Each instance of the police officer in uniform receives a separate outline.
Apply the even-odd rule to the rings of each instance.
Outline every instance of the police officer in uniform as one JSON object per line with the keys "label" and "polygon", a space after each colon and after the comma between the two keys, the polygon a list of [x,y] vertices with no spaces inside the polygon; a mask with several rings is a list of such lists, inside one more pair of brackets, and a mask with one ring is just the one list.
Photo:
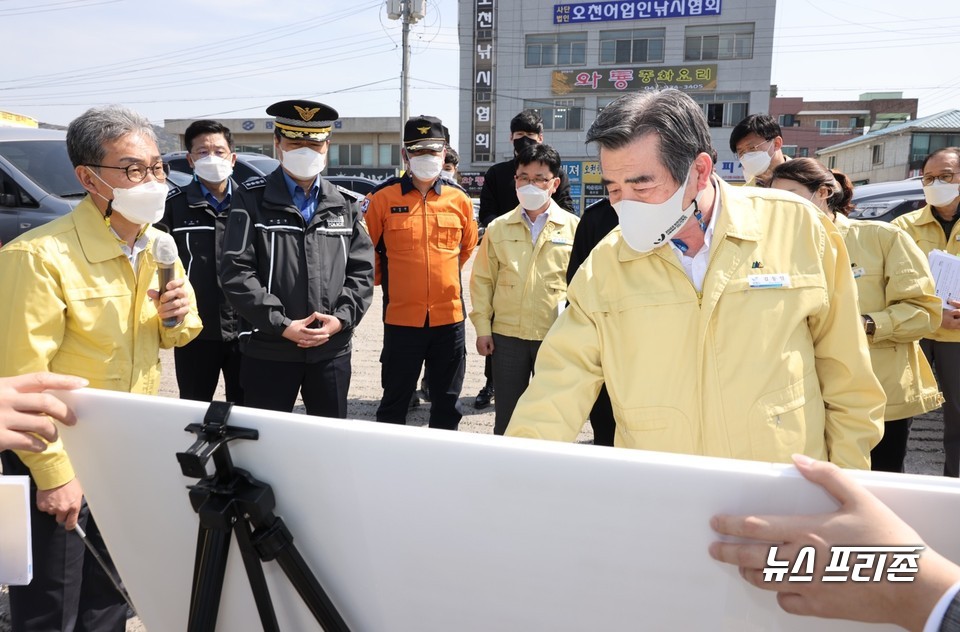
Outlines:
{"label": "police officer in uniform", "polygon": [[352,332],[370,305],[373,289],[373,248],[355,201],[319,175],[326,165],[331,128],[339,113],[320,102],[292,100],[271,104],[266,113],[275,117],[275,149],[282,166],[264,178],[250,179],[241,186],[254,198],[248,208],[233,207],[228,218],[221,271],[223,290],[244,321],[240,336],[242,357],[241,380],[247,406],[291,412],[299,391],[308,414],[345,419],[351,371]]}
{"label": "police officer in uniform", "polygon": [[213,399],[222,370],[227,401],[244,405],[243,392],[240,383],[240,354],[238,338],[238,315],[221,291],[219,275],[224,229],[231,206],[242,206],[248,197],[231,177],[236,159],[231,131],[221,123],[211,120],[197,120],[189,125],[184,136],[188,162],[194,170],[194,181],[182,188],[173,186],[167,198],[165,215],[158,226],[170,232],[177,244],[179,256],[197,295],[198,310],[204,326],[199,336],[186,346],[174,348],[177,381],[181,399],[208,401]]}

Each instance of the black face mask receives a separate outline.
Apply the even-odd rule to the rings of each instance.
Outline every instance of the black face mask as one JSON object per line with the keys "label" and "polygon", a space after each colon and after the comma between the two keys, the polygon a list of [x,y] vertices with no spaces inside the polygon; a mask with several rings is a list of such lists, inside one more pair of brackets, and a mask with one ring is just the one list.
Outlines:
{"label": "black face mask", "polygon": [[513,144],[515,156],[517,156],[525,149],[530,146],[538,144],[538,140],[525,136],[513,140]]}

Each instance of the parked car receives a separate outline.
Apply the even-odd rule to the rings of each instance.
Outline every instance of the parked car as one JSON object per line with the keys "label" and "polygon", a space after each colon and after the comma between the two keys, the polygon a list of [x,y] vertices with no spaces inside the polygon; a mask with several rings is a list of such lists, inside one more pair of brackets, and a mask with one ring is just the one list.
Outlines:
{"label": "parked car", "polygon": [[[233,176],[236,181],[241,183],[251,178],[265,176],[276,170],[280,163],[274,158],[261,154],[245,152],[238,152]],[[353,193],[350,197],[358,201],[362,201],[367,193],[378,185],[376,181],[366,178],[355,176],[323,176],[331,183],[336,184]],[[167,153],[163,157],[164,161],[170,166],[172,175],[170,179],[179,186],[187,184],[192,177],[193,170],[188,164],[185,151]],[[188,180],[184,183],[179,175],[173,175],[173,171],[180,172],[188,176]]]}
{"label": "parked car", "polygon": [[855,187],[852,202],[855,207],[849,216],[856,219],[884,221],[889,222],[904,214],[923,207],[926,204],[922,188],[922,184],[919,177],[898,181],[866,184]]}
{"label": "parked car", "polygon": [[[248,152],[238,152],[233,176],[236,181],[241,183],[251,178],[264,176],[274,171],[279,165],[279,161],[266,155]],[[193,170],[188,163],[186,150],[165,154],[162,159],[169,165],[171,169],[192,175]]]}
{"label": "parked car", "polygon": [[381,184],[377,181],[369,178],[358,176],[332,175],[323,177],[332,183],[360,194],[363,198]]}
{"label": "parked car", "polygon": [[66,149],[65,132],[61,131],[27,128],[12,128],[0,127],[0,243],[7,243],[28,230],[46,223],[71,211],[86,194],[76,177]]}

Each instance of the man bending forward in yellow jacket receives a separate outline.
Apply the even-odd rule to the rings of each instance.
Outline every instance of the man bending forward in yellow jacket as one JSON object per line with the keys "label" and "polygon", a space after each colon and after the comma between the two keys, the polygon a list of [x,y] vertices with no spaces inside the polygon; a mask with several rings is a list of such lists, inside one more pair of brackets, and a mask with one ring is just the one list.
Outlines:
{"label": "man bending forward in yellow jacket", "polygon": [[679,90],[666,90],[627,95],[605,107],[588,132],[588,142],[597,142],[604,182],[621,224],[597,245],[568,288],[569,305],[544,340],[537,359],[536,374],[516,408],[506,435],[574,441],[603,383],[608,387],[617,424],[616,445],[631,448],[787,463],[794,452],[847,467],[869,469],[869,453],[881,436],[885,396],[873,373],[857,306],[855,284],[842,239],[828,219],[806,202],[777,190],[730,187],[713,174],[709,128],[699,105]]}

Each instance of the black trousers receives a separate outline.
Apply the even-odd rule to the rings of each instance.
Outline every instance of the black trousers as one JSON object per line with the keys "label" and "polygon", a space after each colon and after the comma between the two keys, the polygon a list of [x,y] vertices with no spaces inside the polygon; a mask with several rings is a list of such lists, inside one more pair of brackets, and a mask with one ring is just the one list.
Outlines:
{"label": "black trousers", "polygon": [[922,339],[920,345],[937,378],[938,386],[944,397],[943,412],[944,427],[943,444],[945,453],[944,476],[955,477],[960,476],[960,343],[944,342]]}
{"label": "black trousers", "polygon": [[336,418],[347,418],[347,398],[351,377],[351,353],[348,352],[335,358],[315,363],[273,361],[243,356],[241,368],[241,382],[246,406],[277,411],[291,412],[296,402],[297,394],[301,395],[308,415]]}
{"label": "black trousers", "polygon": [[227,401],[244,406],[243,390],[240,383],[241,357],[238,341],[221,341],[196,339],[186,345],[174,349],[176,375],[181,399],[209,402],[213,400],[221,372],[223,373]]}
{"label": "black trousers", "polygon": [[426,376],[430,393],[430,407],[429,427],[456,430],[462,417],[462,412],[459,400],[465,371],[465,336],[464,321],[450,325],[413,327],[384,324],[384,337],[381,355],[381,381],[384,392],[376,414],[377,421],[405,425],[410,402],[422,365],[426,364]]}
{"label": "black trousers", "polygon": [[[12,629],[16,632],[125,632],[127,604],[75,532],[66,530],[57,523],[54,516],[39,511],[34,501],[37,489],[31,476],[31,517],[34,577],[28,586],[10,586],[10,610]],[[84,499],[79,516],[79,524],[118,580],[118,576],[95,521]],[[29,470],[12,451],[0,453],[4,475],[29,475]]]}
{"label": "black trousers", "polygon": [[596,401],[590,413],[590,419],[594,434],[594,445],[614,446],[614,442],[616,426],[610,398],[605,385],[604,384],[599,392]]}
{"label": "black trousers", "polygon": [[494,434],[499,435],[504,434],[518,402],[520,398],[527,388],[535,367],[536,357],[542,341],[538,340],[529,340],[493,333],[494,353],[486,358],[492,358],[494,380],[493,382],[496,395]]}
{"label": "black trousers", "polygon": [[902,473],[904,469],[904,462],[907,451],[908,440],[913,418],[909,417],[905,419],[885,421],[883,439],[871,450],[871,470]]}

